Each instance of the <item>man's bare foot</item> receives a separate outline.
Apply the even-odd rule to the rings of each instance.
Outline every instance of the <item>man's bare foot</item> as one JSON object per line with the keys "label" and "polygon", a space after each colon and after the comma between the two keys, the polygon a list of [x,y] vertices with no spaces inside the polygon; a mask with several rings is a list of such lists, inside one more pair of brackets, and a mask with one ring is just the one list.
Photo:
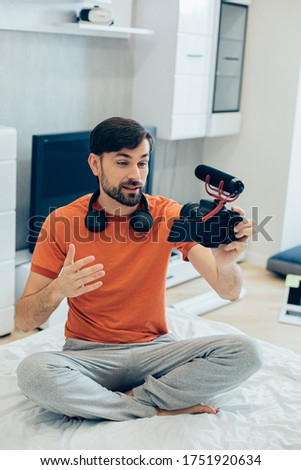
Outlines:
{"label": "man's bare foot", "polygon": [[219,410],[212,407],[208,405],[200,404],[181,409],[175,410],[165,410],[157,409],[157,415],[160,416],[170,416],[182,414],[201,414],[205,413],[212,414],[217,414]]}
{"label": "man's bare foot", "polygon": [[[209,405],[202,404],[198,404],[193,406],[181,409],[175,410],[164,410],[157,408],[157,415],[160,416],[169,416],[183,414],[201,414],[205,413],[210,414],[217,414],[219,410],[214,408]],[[127,396],[134,397],[133,392],[134,391],[130,390],[126,392],[124,392]]]}

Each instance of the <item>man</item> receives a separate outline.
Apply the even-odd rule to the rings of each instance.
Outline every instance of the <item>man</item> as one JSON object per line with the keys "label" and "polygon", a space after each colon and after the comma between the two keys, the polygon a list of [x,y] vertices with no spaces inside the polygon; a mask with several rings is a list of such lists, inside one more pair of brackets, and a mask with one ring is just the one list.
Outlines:
{"label": "man", "polygon": [[[16,309],[16,325],[25,332],[44,323],[64,298],[68,298],[69,310],[65,330],[66,342],[62,351],[37,353],[26,358],[18,367],[19,384],[25,395],[47,410],[73,417],[118,420],[185,413],[218,413],[216,409],[210,406],[210,399],[237,386],[260,368],[260,358],[255,344],[242,335],[215,336],[177,341],[168,333],[165,316],[165,284],[167,267],[173,245],[167,241],[172,221],[179,216],[181,206],[174,201],[162,197],[144,196],[142,192],[147,178],[149,156],[153,143],[151,135],[136,121],[120,118],[110,118],[101,123],[91,132],[89,164],[99,183],[99,191],[92,195],[84,196],[70,204],[53,212],[46,220],[33,255],[31,271],[26,287]],[[238,299],[242,284],[241,272],[235,261],[245,248],[252,231],[252,222],[236,225],[237,241],[211,250],[195,243],[184,243],[175,245],[217,292],[222,297],[232,300]],[[132,222],[139,217],[138,227]]]}

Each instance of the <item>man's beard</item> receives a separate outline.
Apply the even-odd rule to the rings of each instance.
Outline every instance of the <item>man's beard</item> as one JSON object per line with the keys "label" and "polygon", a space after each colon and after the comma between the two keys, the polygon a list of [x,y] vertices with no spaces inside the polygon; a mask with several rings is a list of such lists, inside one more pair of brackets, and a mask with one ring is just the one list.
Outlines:
{"label": "man's beard", "polygon": [[[143,187],[140,187],[141,182],[130,180],[121,184],[116,187],[110,186],[108,180],[102,170],[101,179],[101,186],[103,191],[109,196],[121,204],[126,206],[133,207],[139,204],[142,196]],[[136,188],[139,187],[139,193],[133,193],[126,194],[122,192],[123,186]]]}

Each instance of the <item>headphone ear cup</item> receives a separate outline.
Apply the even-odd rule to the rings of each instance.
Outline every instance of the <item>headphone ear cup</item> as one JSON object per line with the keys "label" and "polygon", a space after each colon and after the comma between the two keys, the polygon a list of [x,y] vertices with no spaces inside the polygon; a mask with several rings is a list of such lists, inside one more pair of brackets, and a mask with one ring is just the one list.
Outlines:
{"label": "headphone ear cup", "polygon": [[149,211],[145,210],[140,210],[133,214],[130,220],[130,224],[133,229],[137,232],[141,233],[145,233],[149,231],[151,228],[153,224],[153,219]]}
{"label": "headphone ear cup", "polygon": [[93,210],[89,210],[85,218],[85,225],[88,230],[95,233],[101,232],[105,230],[107,223],[107,218],[104,212],[91,209]]}

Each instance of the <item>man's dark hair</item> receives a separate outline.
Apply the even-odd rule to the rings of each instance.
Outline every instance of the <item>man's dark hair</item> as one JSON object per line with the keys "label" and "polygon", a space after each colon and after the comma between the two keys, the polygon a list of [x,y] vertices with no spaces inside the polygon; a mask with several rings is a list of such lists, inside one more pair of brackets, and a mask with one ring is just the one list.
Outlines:
{"label": "man's dark hair", "polygon": [[111,118],[104,120],[93,129],[90,136],[90,152],[100,155],[106,152],[116,152],[123,148],[135,149],[144,139],[148,140],[150,147],[150,154],[152,150],[154,142],[154,138],[144,127],[134,120],[118,117],[111,117]]}

